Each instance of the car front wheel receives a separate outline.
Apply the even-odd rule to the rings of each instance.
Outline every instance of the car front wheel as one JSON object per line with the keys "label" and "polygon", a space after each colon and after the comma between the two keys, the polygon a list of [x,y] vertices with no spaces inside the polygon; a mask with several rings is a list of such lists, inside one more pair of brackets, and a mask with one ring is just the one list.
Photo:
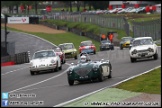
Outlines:
{"label": "car front wheel", "polygon": [[29,74],[34,75],[34,72],[32,71],[29,72],[31,73]]}
{"label": "car front wheel", "polygon": [[157,60],[158,58],[158,54],[156,52],[153,57],[154,57],[154,60]]}
{"label": "car front wheel", "polygon": [[99,82],[102,82],[104,80],[103,73],[101,73],[98,78]]}
{"label": "car front wheel", "polygon": [[77,59],[77,55],[73,58]]}
{"label": "car front wheel", "polygon": [[130,58],[132,63],[136,61],[136,58]]}
{"label": "car front wheel", "polygon": [[120,47],[121,51],[123,48],[121,44]]}
{"label": "car front wheel", "polygon": [[57,72],[59,70],[58,67],[58,61],[55,68],[55,72]]}
{"label": "car front wheel", "polygon": [[74,80],[72,80],[68,79],[68,82],[70,86],[74,84]]}

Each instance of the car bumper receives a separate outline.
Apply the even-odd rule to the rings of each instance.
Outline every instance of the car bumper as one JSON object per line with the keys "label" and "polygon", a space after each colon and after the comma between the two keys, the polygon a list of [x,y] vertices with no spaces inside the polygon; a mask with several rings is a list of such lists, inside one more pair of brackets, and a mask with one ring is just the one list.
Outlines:
{"label": "car bumper", "polygon": [[98,78],[99,74],[99,72],[95,71],[97,72],[91,72],[83,76],[81,76],[75,73],[71,74],[68,74],[68,79],[73,80],[81,81],[94,79]]}
{"label": "car bumper", "polygon": [[113,45],[108,45],[110,46],[100,46],[101,49],[109,49],[113,48]]}
{"label": "car bumper", "polygon": [[81,53],[85,52],[86,53],[92,53],[96,50],[92,49],[83,49],[85,50],[81,50]]}
{"label": "car bumper", "polygon": [[30,67],[30,71],[41,71],[55,69],[56,68],[56,64],[49,64],[51,65],[40,67],[41,66],[36,66]]}
{"label": "car bumper", "polygon": [[65,58],[73,58],[78,55],[76,54],[78,53],[65,53]]}
{"label": "car bumper", "polygon": [[139,53],[131,55],[131,58],[146,58],[151,57],[156,53]]}

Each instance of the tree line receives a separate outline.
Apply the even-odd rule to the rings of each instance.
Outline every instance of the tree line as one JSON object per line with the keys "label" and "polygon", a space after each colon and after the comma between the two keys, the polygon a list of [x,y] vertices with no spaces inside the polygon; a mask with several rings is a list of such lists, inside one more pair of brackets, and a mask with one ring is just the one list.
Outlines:
{"label": "tree line", "polygon": [[[92,10],[92,6],[94,10],[98,9],[102,9],[100,10],[106,9],[108,8],[109,2],[110,1],[57,1],[62,3],[67,7],[68,7],[70,12],[73,12],[73,7],[74,5],[72,4],[76,4],[75,5],[77,9],[77,11],[80,11],[80,7],[83,6],[85,9],[87,5],[88,6],[88,10]],[[3,7],[7,7],[9,11],[9,13],[13,13],[14,9],[18,15],[19,12],[19,10],[18,12],[20,6],[23,5],[25,8],[26,10],[28,15],[29,13],[29,8],[26,8],[27,7],[32,6],[34,8],[35,12],[35,14],[38,14],[38,9],[39,3],[45,2],[43,1],[1,1],[1,11]],[[53,2],[55,1],[50,1]],[[49,0],[48,2],[50,2]]]}

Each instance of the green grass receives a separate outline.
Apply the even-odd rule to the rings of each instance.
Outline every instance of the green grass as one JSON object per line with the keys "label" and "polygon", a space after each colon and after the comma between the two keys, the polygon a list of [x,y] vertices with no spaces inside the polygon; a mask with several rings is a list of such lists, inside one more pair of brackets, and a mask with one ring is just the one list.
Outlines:
{"label": "green grass", "polygon": [[[98,52],[99,50],[99,45],[100,43],[92,39],[82,36],[77,35],[73,33],[67,32],[68,33],[51,34],[43,33],[39,33],[27,32],[19,30],[13,28],[7,27],[8,30],[18,31],[19,32],[23,32],[35,35],[42,38],[47,40],[55,44],[56,45],[63,43],[67,43],[68,42],[73,43],[77,50],[79,49],[80,42],[83,41],[88,40],[92,40],[92,41],[95,45]],[[3,27],[1,26],[1,28],[5,28]],[[79,54],[79,51],[78,52]]]}
{"label": "green grass", "polygon": [[123,83],[116,86],[115,87],[117,88],[126,90],[136,92],[143,92],[153,94],[161,94],[161,68],[162,67],[158,68],[148,73],[141,76],[135,78]]}

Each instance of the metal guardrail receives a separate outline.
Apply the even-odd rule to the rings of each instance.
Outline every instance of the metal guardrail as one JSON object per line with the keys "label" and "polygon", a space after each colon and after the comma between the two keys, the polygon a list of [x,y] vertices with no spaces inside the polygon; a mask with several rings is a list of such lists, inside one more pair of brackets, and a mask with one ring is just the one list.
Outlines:
{"label": "metal guardrail", "polygon": [[1,63],[7,62],[14,61],[15,63],[16,64],[29,63],[29,54],[28,53],[30,52],[24,52],[20,53],[17,54],[13,55],[12,55],[1,57]]}

